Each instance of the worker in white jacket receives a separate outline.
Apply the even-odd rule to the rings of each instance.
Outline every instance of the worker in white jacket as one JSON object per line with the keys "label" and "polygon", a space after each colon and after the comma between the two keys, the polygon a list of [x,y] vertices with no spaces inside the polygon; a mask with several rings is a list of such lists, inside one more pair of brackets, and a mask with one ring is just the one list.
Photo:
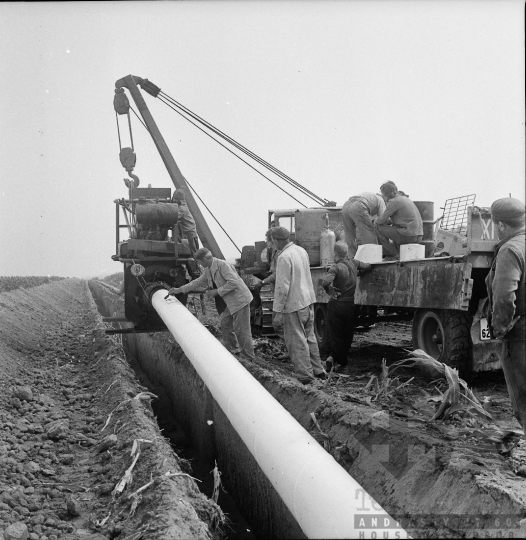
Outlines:
{"label": "worker in white jacket", "polygon": [[292,361],[297,379],[304,384],[308,384],[317,378],[326,379],[326,373],[322,365],[316,338],[314,332],[314,315],[313,304],[316,299],[311,277],[307,252],[301,247],[289,241],[289,231],[283,227],[274,227],[271,233],[276,249],[281,250],[277,263],[273,308],[275,319],[282,319],[285,343]]}

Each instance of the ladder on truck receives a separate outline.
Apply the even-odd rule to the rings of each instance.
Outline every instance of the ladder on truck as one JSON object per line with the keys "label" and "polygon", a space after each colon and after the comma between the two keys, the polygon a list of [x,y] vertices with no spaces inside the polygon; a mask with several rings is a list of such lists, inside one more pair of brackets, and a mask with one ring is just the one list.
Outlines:
{"label": "ladder on truck", "polygon": [[279,335],[275,331],[272,323],[273,309],[274,291],[272,285],[265,285],[260,289],[261,309],[261,337],[268,337]]}

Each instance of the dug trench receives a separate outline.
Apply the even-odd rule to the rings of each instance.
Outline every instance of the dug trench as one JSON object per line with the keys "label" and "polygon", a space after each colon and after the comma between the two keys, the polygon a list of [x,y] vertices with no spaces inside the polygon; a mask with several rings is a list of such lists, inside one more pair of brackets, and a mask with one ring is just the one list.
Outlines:
{"label": "dug trench", "polygon": [[[515,473],[524,451],[519,446],[513,458],[500,455],[495,444],[483,436],[498,429],[520,429],[512,416],[502,373],[479,378],[477,394],[481,401],[491,395],[494,422],[490,425],[473,418],[456,418],[450,422],[428,422],[434,412],[427,398],[438,387],[444,389],[445,381],[428,381],[413,370],[405,374],[406,385],[398,392],[383,399],[374,399],[364,388],[374,372],[379,376],[383,356],[392,362],[402,357],[410,346],[410,331],[407,324],[380,327],[357,337],[352,361],[353,377],[305,386],[293,379],[291,364],[277,361],[268,340],[256,340],[257,362],[253,364],[243,362],[244,367],[280,402],[301,425],[315,436],[333,456],[363,487],[363,515],[375,511],[375,500],[392,515],[397,517],[412,536],[451,537],[484,535],[491,536],[519,536],[524,533],[519,524],[526,514],[526,480]],[[170,335],[158,334],[127,336],[127,348],[155,384],[165,384],[171,397],[173,413],[201,455],[217,460],[226,488],[235,498],[256,533],[263,537],[289,538],[301,534],[288,511],[282,504],[222,412],[217,406],[181,349]],[[105,287],[92,283],[91,287],[99,306],[112,316],[122,311],[121,300]],[[214,331],[212,311],[208,305],[206,315],[194,305],[195,315]]]}
{"label": "dug trench", "polygon": [[[0,419],[0,538],[11,540],[13,531],[26,529],[30,540],[127,538],[140,539],[247,537],[303,538],[301,530],[202,383],[187,358],[168,333],[128,335],[121,338],[105,336],[101,316],[122,315],[122,300],[108,285],[94,281],[64,280],[46,285],[1,294]],[[481,431],[509,427],[516,429],[501,374],[484,378],[476,388],[477,398],[491,397],[494,423],[485,426],[460,418],[447,422],[429,422],[428,396],[444,390],[443,381],[430,381],[409,370],[399,377],[402,388],[383,397],[366,386],[375,373],[379,378],[383,357],[389,362],[400,358],[410,346],[408,326],[379,327],[356,337],[352,358],[353,376],[304,386],[293,379],[291,364],[277,360],[279,344],[257,339],[257,363],[242,365],[289,411],[364,488],[359,496],[364,518],[375,513],[375,500],[401,523],[411,535],[421,537],[525,536],[521,521],[526,515],[526,480],[517,474],[524,452],[520,445],[509,458],[499,454],[494,444],[480,437]],[[222,509],[210,499],[210,488],[193,479],[202,470],[209,479],[216,462],[224,488],[242,511],[243,519],[230,505]],[[196,310],[196,315],[214,332],[213,316]],[[229,514],[232,527],[225,525],[225,512]],[[219,504],[227,497],[224,491],[219,491]],[[154,409],[164,431],[157,426]]]}

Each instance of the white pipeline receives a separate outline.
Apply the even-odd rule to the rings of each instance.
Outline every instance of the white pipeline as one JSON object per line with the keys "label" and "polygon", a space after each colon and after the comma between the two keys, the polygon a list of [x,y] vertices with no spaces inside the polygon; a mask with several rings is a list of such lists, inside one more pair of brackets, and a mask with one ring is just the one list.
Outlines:
{"label": "white pipeline", "polygon": [[174,296],[165,301],[167,290],[158,290],[152,297],[153,306],[185,353],[223,411],[308,538],[407,538],[407,534],[374,500],[263,387]]}

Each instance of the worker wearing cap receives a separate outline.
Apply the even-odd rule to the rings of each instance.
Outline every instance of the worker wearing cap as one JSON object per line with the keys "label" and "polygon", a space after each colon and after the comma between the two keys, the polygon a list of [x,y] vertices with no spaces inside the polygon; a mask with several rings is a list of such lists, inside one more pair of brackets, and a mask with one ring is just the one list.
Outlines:
{"label": "worker wearing cap", "polygon": [[318,378],[322,379],[326,378],[326,374],[321,363],[317,342],[314,332],[314,317],[313,304],[316,298],[312,282],[308,255],[305,249],[289,241],[289,231],[283,227],[273,227],[271,233],[276,249],[281,250],[277,261],[273,309],[278,319],[282,318],[285,344],[291,358],[296,376],[300,382],[307,384]]}
{"label": "worker wearing cap", "polygon": [[368,244],[378,244],[377,235],[374,226],[375,219],[381,217],[385,210],[386,206],[384,200],[380,195],[370,192],[363,192],[358,195],[350,197],[342,207],[342,217],[349,258],[354,258],[359,245]]}
{"label": "worker wearing cap", "polygon": [[355,308],[354,297],[356,286],[357,276],[372,270],[371,264],[347,258],[348,252],[347,245],[342,242],[336,242],[334,249],[334,256],[335,260],[321,283],[326,292],[331,296],[327,306],[327,323],[330,346],[330,355],[327,359],[326,366],[327,370],[333,368],[336,373],[345,376],[349,376],[348,358],[349,350],[352,344],[355,324]]}
{"label": "worker wearing cap", "polygon": [[235,354],[239,353],[245,360],[255,361],[250,322],[250,304],[252,300],[252,295],[244,282],[230,263],[212,256],[211,252],[205,248],[200,248],[194,255],[195,260],[204,268],[203,275],[183,286],[169,289],[168,294],[174,295],[207,289],[206,297],[216,300],[216,308],[219,314],[221,331],[226,348]]}
{"label": "worker wearing cap", "polygon": [[525,204],[511,197],[496,200],[491,207],[491,215],[500,241],[495,248],[495,258],[486,280],[489,302],[488,318],[490,326],[496,338],[503,341],[500,358],[515,416],[526,432],[526,295],[525,278]]}
{"label": "worker wearing cap", "polygon": [[184,188],[177,188],[172,197],[172,202],[178,204],[178,223],[184,236],[188,240],[188,244],[191,251],[193,254],[199,248],[199,244],[195,221],[188,207],[186,202]]}
{"label": "worker wearing cap", "polygon": [[391,181],[386,181],[380,188],[381,193],[386,203],[386,209],[382,216],[377,219],[375,223],[375,229],[379,242],[383,248],[383,255],[389,259],[393,260],[399,258],[400,245],[418,243],[423,239],[423,225],[421,216],[419,211],[415,204],[402,192],[398,190],[396,185]]}

